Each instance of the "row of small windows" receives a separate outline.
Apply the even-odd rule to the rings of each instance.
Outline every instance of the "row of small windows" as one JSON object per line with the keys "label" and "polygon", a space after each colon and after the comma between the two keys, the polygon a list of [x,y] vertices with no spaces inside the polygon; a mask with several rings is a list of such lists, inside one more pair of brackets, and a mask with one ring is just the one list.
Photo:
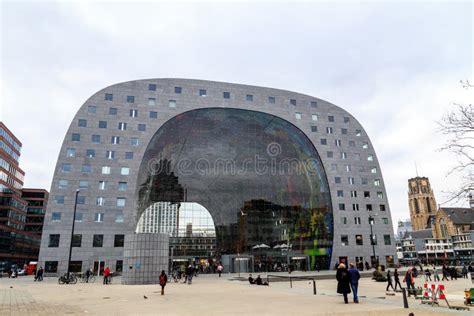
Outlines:
{"label": "row of small windows", "polygon": [[[105,222],[104,221],[105,217],[105,213],[99,212],[94,214],[94,222],[99,223]],[[52,212],[51,221],[54,222],[61,222],[62,217],[62,213],[60,212]],[[116,212],[115,215],[115,222],[118,223],[123,223],[124,221],[124,217],[122,212]],[[83,213],[79,211],[80,212],[76,212],[75,221],[76,222],[83,222],[84,218],[84,214]]]}
{"label": "row of small windows", "polygon": [[[326,134],[334,134],[334,128],[332,127],[326,127]],[[355,134],[356,137],[358,137],[362,136],[362,132],[360,129],[356,129],[354,134]],[[344,128],[341,128],[341,135],[348,135],[348,129]],[[311,128],[311,132],[318,132],[318,127],[314,125],[312,125]],[[368,142],[367,144],[367,149],[368,147]]]}
{"label": "row of small windows", "polygon": [[[345,152],[339,152],[339,158],[342,160],[347,160],[348,158],[348,154]],[[329,158],[334,158],[334,152],[332,151],[327,151],[326,153],[326,157]],[[360,161],[361,158],[359,153],[354,153],[353,155],[353,159],[357,161]],[[373,154],[369,154],[368,156],[367,154],[367,161],[374,161],[374,157]],[[377,171],[376,167],[373,167],[371,171],[373,174],[377,173]],[[322,145],[327,145],[327,142],[324,138],[324,143],[323,141]],[[348,172],[351,170],[347,170]]]}
{"label": "row of small windows", "polygon": [[[103,180],[98,182],[98,189],[101,190],[106,190],[110,188],[110,182],[108,181],[103,181]],[[58,188],[60,189],[64,189],[68,188],[69,184],[69,180],[64,179],[60,179],[58,182]],[[117,188],[119,191],[123,191],[127,190],[128,186],[128,184],[129,183],[121,181],[117,183]],[[87,180],[79,180],[79,187],[84,188],[88,188],[89,184]]]}
{"label": "row of small windows", "polygon": [[[339,139],[335,139],[334,142],[335,146],[337,147],[341,147],[343,142]],[[325,138],[321,138],[320,140],[320,144],[323,145],[328,145],[328,140]],[[350,140],[348,141],[349,147],[356,147],[356,142],[352,140]],[[360,146],[364,149],[369,149],[369,145],[368,142],[362,142],[362,146]],[[312,126],[312,128],[314,127],[317,132],[317,128],[316,126]]]}
{"label": "row of small windows", "polygon": [[[350,185],[355,185],[356,183],[355,178],[353,177],[348,177],[347,179],[347,183]],[[373,182],[374,186],[381,186],[381,180],[379,179],[374,179]],[[334,180],[336,184],[341,184],[342,182],[342,181],[341,177],[335,177],[335,180]],[[368,184],[368,182],[367,178],[361,178],[361,184],[366,185]]]}
{"label": "row of small windows", "polygon": [[[340,220],[342,225],[347,225],[348,223],[348,218],[346,217],[341,217]],[[354,224],[357,225],[361,225],[361,217],[354,217]],[[381,223],[385,225],[387,225],[389,224],[389,220],[387,217],[383,217],[382,219],[381,217]],[[367,223],[371,224],[370,221]],[[374,219],[374,223],[375,225],[375,221]]]}
{"label": "row of small windows", "polygon": [[[350,197],[353,198],[357,198],[358,196],[358,191],[354,190],[351,190],[350,193]],[[371,198],[371,192],[369,191],[363,191],[363,197],[366,198]],[[384,195],[382,191],[377,191],[376,194],[377,198],[382,199],[384,198]],[[344,191],[342,190],[337,190],[337,197],[344,197]]]}
{"label": "row of small windows", "polygon": [[[65,196],[63,195],[56,195],[58,196],[54,196],[54,200],[55,204],[64,204],[65,202]],[[119,207],[124,207],[126,202],[126,198],[121,197],[117,197],[115,200],[116,202],[116,206]],[[77,199],[77,203],[78,205],[82,205],[86,204],[86,197],[84,196],[78,196]],[[105,198],[101,197],[97,197],[96,201],[96,205],[101,205],[101,206],[105,205]]]}
{"label": "row of small windows", "polygon": [[[339,203],[338,206],[339,210],[342,211],[346,211],[346,204],[342,203]],[[353,203],[352,206],[352,210],[355,211],[360,211],[359,204],[357,203]],[[374,209],[373,205],[371,204],[366,204],[366,211],[373,211]],[[382,211],[386,211],[386,208],[384,204],[379,204],[379,210]]]}
{"label": "row of small windows", "polygon": [[[295,112],[295,118],[299,120],[301,120],[303,116],[304,115],[300,112]],[[313,121],[317,121],[319,120],[319,116],[316,114],[311,114],[311,120]],[[328,122],[335,122],[335,117],[331,115],[330,114],[327,118]],[[350,118],[348,117],[344,117],[343,119],[344,123],[348,123],[350,122]]]}
{"label": "row of small windows", "polygon": [[[50,234],[49,236],[48,247],[55,248],[59,247],[60,241],[60,234]],[[92,240],[92,247],[103,247],[104,239],[104,235],[100,234],[94,234]],[[74,234],[72,240],[72,247],[82,247],[82,234]],[[120,234],[118,235],[114,235],[114,247],[124,247],[124,235]]]}
{"label": "row of small windows", "polygon": [[[341,235],[341,244],[344,246],[349,246],[349,239],[348,235]],[[355,245],[359,246],[363,245],[363,236],[361,235],[355,235]],[[384,237],[384,245],[391,245],[391,235],[383,235]],[[370,235],[368,240],[371,240],[371,244],[373,245],[377,245],[377,236],[375,235]]]}
{"label": "row of small windows", "polygon": [[[81,137],[81,134],[77,133],[73,133],[71,136],[71,140],[74,141],[80,141]],[[127,130],[127,123],[123,122],[119,122],[118,127],[118,129],[123,131]],[[145,132],[146,130],[146,124],[138,124],[137,130],[141,132]],[[107,128],[107,122],[105,121],[100,121],[99,124],[99,128]],[[94,140],[94,136],[96,139],[98,135],[93,135],[93,142]]]}
{"label": "row of small windows", "polygon": [[[126,98],[126,103],[135,103],[135,96],[128,95]],[[207,97],[207,90],[203,89],[199,89],[198,95],[201,97]],[[222,92],[222,97],[225,99],[231,99],[231,93],[227,91]],[[113,94],[106,93],[104,97],[105,101],[113,101]],[[245,100],[249,102],[253,102],[254,98],[252,94],[245,94]],[[272,96],[268,96],[267,101],[271,104],[276,104],[276,97]],[[182,87],[174,87],[175,94],[182,94],[183,92]],[[148,91],[156,91],[156,84],[149,84]],[[289,102],[290,105],[295,106],[297,105],[297,99],[290,99]],[[310,101],[310,106],[316,109],[317,105],[317,101]],[[345,123],[349,122],[349,118],[345,118]]]}
{"label": "row of small windows", "polygon": [[[66,173],[71,172],[72,172],[72,166],[71,164],[63,163],[61,166],[61,171]],[[120,167],[120,175],[129,175],[130,173],[130,168],[128,167]],[[104,174],[111,174],[111,167],[109,166],[102,166],[101,169],[101,173]],[[82,165],[81,170],[88,173],[92,172],[92,167],[89,165]]]}

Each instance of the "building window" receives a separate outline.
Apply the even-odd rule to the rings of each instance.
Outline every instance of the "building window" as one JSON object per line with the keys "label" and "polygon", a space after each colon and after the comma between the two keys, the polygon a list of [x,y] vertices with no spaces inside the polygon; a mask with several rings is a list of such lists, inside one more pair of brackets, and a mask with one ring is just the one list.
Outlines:
{"label": "building window", "polygon": [[115,159],[115,151],[107,150],[106,153],[106,158],[109,159]]}
{"label": "building window", "polygon": [[105,201],[104,197],[97,197],[96,201],[96,205],[100,206],[104,206],[105,205]]}
{"label": "building window", "polygon": [[351,198],[357,198],[357,191],[353,190],[349,191],[351,192]]}
{"label": "building window", "polygon": [[102,166],[102,174],[110,174],[111,170],[110,166]]}
{"label": "building window", "polygon": [[182,92],[182,87],[176,87],[175,86],[174,91],[176,94],[181,94]]}
{"label": "building window", "polygon": [[341,152],[340,154],[340,158],[343,160],[347,159],[347,153],[345,152]]}
{"label": "building window", "polygon": [[135,101],[135,97],[133,96],[127,96],[126,99],[127,103],[134,103]]}
{"label": "building window", "polygon": [[79,142],[80,140],[80,134],[78,134],[74,133],[73,135],[72,133],[71,139],[72,141],[76,141]]}
{"label": "building window", "polygon": [[368,183],[368,179],[366,178],[361,178],[361,184],[363,185],[367,185]]}
{"label": "building window", "polygon": [[372,204],[366,204],[366,210],[368,211],[372,211],[373,209]]}
{"label": "building window", "polygon": [[82,234],[74,234],[72,240],[72,247],[81,247],[82,241]]}
{"label": "building window", "polygon": [[336,184],[340,184],[341,182],[341,178],[339,177],[335,177],[335,182]]}
{"label": "building window", "polygon": [[116,202],[117,207],[124,207],[125,205],[125,203],[126,199],[124,198],[118,198],[117,197]]}
{"label": "building window", "polygon": [[60,222],[61,220],[61,212],[54,212],[53,211],[51,220],[54,222]]}
{"label": "building window", "polygon": [[345,128],[341,128],[341,134],[343,135],[347,135],[347,129]]}
{"label": "building window", "polygon": [[146,124],[138,124],[138,131],[145,132],[146,130]]}
{"label": "building window", "polygon": [[391,236],[389,235],[384,235],[384,244],[387,245],[391,245]]}
{"label": "building window", "polygon": [[352,167],[350,166],[352,165],[345,165],[345,168],[346,172],[351,172]]}
{"label": "building window", "polygon": [[76,150],[73,148],[67,148],[66,152],[66,156],[69,157],[75,157]]}
{"label": "building window", "polygon": [[339,210],[341,211],[345,211],[345,204],[343,203],[339,203]]}
{"label": "building window", "polygon": [[330,122],[334,122],[334,116],[328,116],[328,121]]}
{"label": "building window", "polygon": [[337,139],[335,141],[335,146],[337,147],[341,147],[341,140]]}
{"label": "building window", "polygon": [[134,109],[131,109],[129,112],[129,116],[135,118],[138,116],[138,110]]}
{"label": "building window", "polygon": [[311,101],[310,104],[312,108],[316,108],[317,106],[317,102],[315,101]]}
{"label": "building window", "polygon": [[124,245],[124,235],[115,235],[114,238],[114,247],[123,247]]}
{"label": "building window", "polygon": [[133,159],[133,152],[126,152],[125,155],[125,159],[129,160]]}
{"label": "building window", "polygon": [[81,127],[87,127],[87,120],[83,119],[79,119],[78,122],[78,126]]}
{"label": "building window", "polygon": [[302,116],[302,114],[298,112],[295,113],[295,118],[299,120],[301,120]]}
{"label": "building window", "polygon": [[347,225],[347,217],[341,217],[341,224],[346,225]]}
{"label": "building window", "polygon": [[372,154],[369,154],[367,160],[369,161],[373,161],[373,159],[374,159]]}
{"label": "building window", "polygon": [[370,198],[370,191],[364,191],[364,198]]}
{"label": "building window", "polygon": [[157,87],[157,85],[155,84],[149,84],[148,86],[148,90],[151,91],[156,91]]}
{"label": "building window", "polygon": [[105,96],[105,100],[108,101],[113,101],[113,94],[106,93]]}
{"label": "building window", "polygon": [[350,119],[349,117],[344,117],[344,123],[349,123]]}
{"label": "building window", "polygon": [[317,132],[317,126],[311,126],[311,132]]}
{"label": "building window", "polygon": [[54,198],[55,204],[64,204],[65,198],[65,196],[55,196]]}
{"label": "building window", "polygon": [[125,131],[127,128],[127,123],[121,122],[119,122],[118,127],[119,130]]}
{"label": "building window", "polygon": [[337,190],[337,197],[343,197],[344,196],[343,191],[344,190]]}
{"label": "building window", "polygon": [[118,212],[120,213],[116,213],[115,218],[115,222],[118,223],[123,223],[124,221],[124,217],[122,212]]}
{"label": "building window", "polygon": [[106,181],[99,181],[99,190],[106,190],[107,188],[107,186],[108,182]]}
{"label": "building window", "polygon": [[363,142],[362,148],[364,149],[368,149],[368,147],[369,147],[367,142]]}
{"label": "building window", "polygon": [[58,183],[58,188],[62,189],[67,188],[68,184],[68,180],[59,180]]}
{"label": "building window", "polygon": [[130,168],[128,167],[121,167],[121,175],[129,175],[130,171]]}
{"label": "building window", "polygon": [[157,118],[158,114],[156,111],[150,111],[149,114],[149,118]]}
{"label": "building window", "polygon": [[199,92],[199,96],[204,97],[208,96],[207,95],[207,91],[204,89],[200,89]]}
{"label": "building window", "polygon": [[371,172],[372,174],[376,174],[377,173],[377,169],[378,168],[375,167],[371,168]]}
{"label": "building window", "polygon": [[359,211],[359,204],[357,203],[353,203],[355,204],[352,204],[353,211]]}
{"label": "building window", "polygon": [[327,139],[320,139],[321,146],[322,145],[327,145]]}
{"label": "building window", "polygon": [[246,101],[248,101],[252,102],[253,100],[253,95],[251,95],[247,94],[246,97]]}
{"label": "building window", "polygon": [[362,136],[361,135],[361,130],[356,130],[355,135],[358,137]]}
{"label": "building window", "polygon": [[290,99],[290,105],[296,106],[297,104],[296,99]]}
{"label": "building window", "polygon": [[100,143],[100,135],[92,135],[91,138],[92,143]]}
{"label": "building window", "polygon": [[381,199],[383,199],[384,195],[383,196],[383,192],[378,191],[377,193],[377,197]]}
{"label": "building window", "polygon": [[116,263],[116,267],[115,271],[118,272],[122,272],[123,270],[123,260],[117,260]]}
{"label": "building window", "polygon": [[58,261],[45,261],[45,273],[57,273],[58,267]]}
{"label": "building window", "polygon": [[102,247],[103,245],[103,239],[104,235],[93,235],[93,247]]}
{"label": "building window", "polygon": [[86,180],[80,180],[79,183],[79,188],[88,188],[88,181]]}
{"label": "building window", "polygon": [[341,235],[341,242],[342,246],[347,246],[349,245],[348,236],[346,235]]}
{"label": "building window", "polygon": [[77,204],[80,205],[81,205],[85,204],[86,198],[85,196],[78,196],[77,199]]}
{"label": "building window", "polygon": [[363,245],[363,239],[362,235],[355,235],[356,241],[356,245]]}
{"label": "building window", "polygon": [[176,106],[176,101],[174,100],[169,100],[169,107],[171,108],[175,108]]}
{"label": "building window", "polygon": [[355,184],[355,179],[352,177],[348,177],[348,184],[353,185]]}
{"label": "building window", "polygon": [[118,136],[112,136],[111,139],[111,144],[119,144],[120,140],[120,137]]}
{"label": "building window", "polygon": [[148,106],[155,106],[156,104],[156,99],[154,98],[148,98]]}
{"label": "building window", "polygon": [[351,140],[349,142],[349,147],[355,147],[355,141]]}
{"label": "building window", "polygon": [[133,146],[138,146],[139,144],[139,139],[137,138],[131,138],[130,140],[130,144]]}
{"label": "building window", "polygon": [[91,173],[92,168],[91,167],[90,165],[82,165],[82,172],[85,173]]}
{"label": "building window", "polygon": [[118,185],[118,190],[123,191],[127,189],[127,182],[119,182]]}
{"label": "building window", "polygon": [[268,103],[273,104],[277,103],[276,102],[276,98],[271,96],[269,96],[268,99]]}
{"label": "building window", "polygon": [[361,225],[361,218],[359,217],[354,217],[354,221],[355,225]]}
{"label": "building window", "polygon": [[371,243],[373,245],[377,245],[377,237],[374,233],[374,235],[370,235]]}
{"label": "building window", "polygon": [[389,223],[389,222],[388,218],[384,218],[386,217],[382,218],[382,223],[386,225],[390,224]]}
{"label": "building window", "polygon": [[58,234],[50,234],[49,236],[49,240],[48,247],[55,247],[55,248],[59,247],[60,237],[60,235]]}
{"label": "building window", "polygon": [[328,151],[327,154],[327,158],[333,158],[333,152],[332,151]]}
{"label": "building window", "polygon": [[223,92],[223,98],[226,99],[230,99],[230,92]]}
{"label": "building window", "polygon": [[104,213],[95,213],[94,221],[98,223],[101,222],[105,221],[104,220]]}
{"label": "building window", "polygon": [[375,187],[376,186],[380,186],[381,184],[381,183],[380,179],[375,179],[374,182]]}
{"label": "building window", "polygon": [[79,212],[76,212],[75,221],[76,222],[82,222],[83,218],[83,213]]}
{"label": "building window", "polygon": [[331,170],[336,171],[338,170],[337,164],[331,164]]}
{"label": "building window", "polygon": [[380,211],[386,211],[386,208],[384,204],[381,204],[379,205]]}
{"label": "building window", "polygon": [[107,122],[105,121],[99,121],[98,127],[101,128],[105,129],[106,127],[107,129]]}
{"label": "building window", "polygon": [[360,161],[360,154],[358,153],[354,153],[354,160],[359,161]]}
{"label": "building window", "polygon": [[86,152],[86,157],[89,158],[94,158],[95,156],[95,150],[93,149],[87,149]]}
{"label": "building window", "polygon": [[88,108],[87,112],[91,114],[95,114],[97,109],[97,107],[95,106],[88,106]]}

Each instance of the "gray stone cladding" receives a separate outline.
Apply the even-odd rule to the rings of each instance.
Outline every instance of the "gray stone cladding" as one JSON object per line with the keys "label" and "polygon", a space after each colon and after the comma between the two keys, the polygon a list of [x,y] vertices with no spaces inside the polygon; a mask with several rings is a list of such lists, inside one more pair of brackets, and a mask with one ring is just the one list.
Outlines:
{"label": "gray stone cladding", "polygon": [[[83,269],[93,266],[94,261],[105,261],[114,272],[117,261],[123,261],[123,248],[114,244],[114,235],[134,233],[136,226],[136,187],[137,175],[144,152],[151,138],[165,122],[181,113],[195,109],[212,107],[237,108],[259,111],[280,117],[292,123],[305,133],[315,146],[322,160],[329,181],[334,217],[334,243],[331,263],[332,267],[342,256],[353,262],[357,256],[369,262],[371,254],[369,214],[375,215],[374,233],[378,240],[375,251],[383,265],[387,256],[396,256],[391,215],[382,174],[374,148],[362,126],[351,114],[339,107],[321,99],[291,91],[229,83],[183,79],[148,79],[120,83],[105,88],[92,95],[78,110],[65,136],[58,158],[51,187],[42,238],[39,261],[42,266],[48,261],[58,263],[58,273],[66,272],[75,193],[80,181],[88,181],[88,186],[80,189],[85,204],[78,204],[78,212],[82,213],[82,220],[76,222],[75,234],[82,234],[82,246],[73,248],[72,261],[82,261]],[[59,247],[48,247],[50,234],[60,234]],[[93,234],[104,234],[103,247],[93,247]],[[95,157],[86,157],[86,149],[95,150]],[[117,198],[125,198],[125,206],[117,206]],[[96,221],[95,213],[104,213],[103,221]],[[362,235],[362,245],[356,245],[356,235]],[[108,159],[105,153],[114,150],[114,159]],[[102,174],[103,166],[110,167],[110,174]],[[127,123],[127,130],[119,130],[119,123]],[[68,156],[68,148],[75,149],[75,157]],[[60,220],[53,221],[53,213],[61,213]],[[118,144],[111,144],[113,135],[120,138]],[[347,236],[349,245],[343,245],[341,236]],[[100,142],[92,142],[93,135],[100,135]],[[129,174],[121,174],[121,167],[129,168]],[[107,186],[102,190],[99,181],[107,181]],[[70,165],[70,172],[62,169],[63,164]],[[83,172],[83,165],[90,166],[90,172]],[[79,125],[79,119],[87,121],[85,127]],[[223,98],[224,92],[230,92],[230,99]],[[103,206],[96,203],[99,197],[103,198]],[[133,159],[126,159],[127,152],[133,154]],[[133,102],[127,102],[127,96],[134,96]],[[139,131],[139,124],[145,124],[145,130]],[[127,182],[126,187],[119,187],[119,182]],[[206,90],[206,96],[200,96],[200,90]],[[112,94],[112,100],[106,100],[106,94]],[[137,110],[136,117],[131,116],[131,110]],[[149,85],[156,85],[156,90],[149,90]],[[176,93],[175,87],[181,87],[181,93]],[[389,235],[389,240],[384,243],[384,235]],[[123,214],[123,221],[117,219],[119,214]],[[170,101],[175,101],[175,107],[170,107]],[[247,95],[252,95],[252,101],[247,100]],[[275,103],[270,102],[269,97],[274,97]],[[364,197],[364,192],[368,192],[370,196]],[[372,211],[367,210],[368,205],[372,206]]]}
{"label": "gray stone cladding", "polygon": [[122,284],[130,285],[143,284],[158,284],[161,271],[164,270],[168,275],[169,253],[169,234],[147,233],[142,234],[132,234],[126,235],[124,244],[123,257],[124,264],[122,278]]}

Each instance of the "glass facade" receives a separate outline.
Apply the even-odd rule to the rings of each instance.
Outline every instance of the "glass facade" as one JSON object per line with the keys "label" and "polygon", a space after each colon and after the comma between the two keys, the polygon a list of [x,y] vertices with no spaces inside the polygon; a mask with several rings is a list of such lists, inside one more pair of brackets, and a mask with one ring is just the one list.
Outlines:
{"label": "glass facade", "polygon": [[[286,261],[288,255],[297,260],[305,260],[307,268],[314,269],[317,264],[320,269],[329,268],[333,238],[333,216],[328,181],[317,151],[303,132],[287,121],[272,115],[254,111],[228,108],[205,108],[182,113],[167,122],[156,132],[148,146],[142,161],[138,177],[137,223],[144,211],[156,202],[175,203],[180,210],[184,201],[198,203],[210,214],[210,218],[202,217],[205,223],[214,222],[216,250],[211,253],[217,261],[221,255],[245,254],[254,256],[256,262],[272,265]],[[195,234],[193,227],[199,226],[199,220],[193,220],[190,226],[184,219],[178,225],[179,235]],[[207,237],[214,239],[212,232]]]}

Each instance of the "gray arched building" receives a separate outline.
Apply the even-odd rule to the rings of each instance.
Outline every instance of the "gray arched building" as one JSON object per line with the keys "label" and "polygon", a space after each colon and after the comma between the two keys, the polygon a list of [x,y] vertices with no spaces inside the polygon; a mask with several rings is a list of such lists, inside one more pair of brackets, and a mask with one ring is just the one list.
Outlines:
{"label": "gray arched building", "polygon": [[[132,81],[113,85],[94,94],[80,108],[69,128],[60,151],[51,188],[41,245],[40,262],[49,274],[66,272],[76,190],[79,189],[71,265],[75,271],[106,265],[118,270],[122,268],[124,235],[135,233],[141,214],[154,203],[167,203],[156,209],[176,210],[178,216],[162,217],[179,220],[180,203],[197,202],[209,212],[215,226],[214,248],[207,255],[212,263],[224,255],[251,255],[257,263],[276,267],[285,256],[301,269],[330,268],[342,257],[350,261],[372,261],[373,250],[382,265],[396,260],[391,216],[381,171],[374,149],[362,126],[346,111],[326,101],[306,95],[283,90],[210,81],[179,79],[151,79]],[[186,223],[188,242],[192,243],[192,228],[200,225],[196,223]],[[370,216],[374,218],[374,250],[371,244]],[[176,222],[156,223],[171,226]],[[199,244],[187,248],[202,249]]]}

